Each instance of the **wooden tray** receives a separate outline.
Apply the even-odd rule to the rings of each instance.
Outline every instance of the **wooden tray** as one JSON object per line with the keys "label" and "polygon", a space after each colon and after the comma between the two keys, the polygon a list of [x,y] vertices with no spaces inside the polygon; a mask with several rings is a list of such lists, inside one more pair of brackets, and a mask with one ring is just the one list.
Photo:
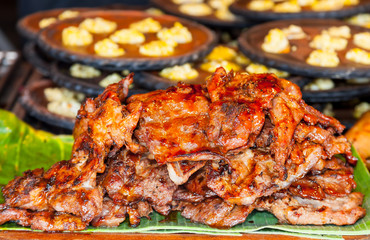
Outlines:
{"label": "wooden tray", "polygon": [[360,0],[360,4],[351,6],[346,6],[341,9],[333,11],[314,11],[309,8],[303,7],[301,12],[293,13],[282,13],[274,12],[270,10],[266,11],[253,11],[248,9],[247,4],[252,0],[238,0],[230,6],[230,10],[234,13],[242,16],[248,19],[258,21],[266,21],[286,19],[291,19],[314,18],[344,18],[355,15],[355,14],[368,12],[370,9],[370,0]]}
{"label": "wooden tray", "polygon": [[[197,23],[175,17],[169,15],[153,16],[141,11],[107,10],[103,11],[91,11],[80,15],[79,17],[62,21],[46,28],[40,33],[37,42],[41,49],[52,57],[65,62],[80,62],[84,64],[107,70],[120,70],[127,69],[131,70],[160,69],[164,67],[194,61],[204,56],[210,52],[216,41],[215,34],[207,28]],[[61,39],[61,33],[64,28],[70,26],[76,26],[86,18],[99,17],[116,22],[118,26],[117,29],[127,28],[130,23],[138,21],[148,17],[151,17],[160,22],[163,27],[172,27],[174,22],[178,21],[188,28],[193,36],[193,41],[189,43],[180,44],[176,47],[173,55],[165,57],[150,57],[139,54],[137,45],[124,44],[124,48],[127,52],[124,56],[113,58],[102,57],[95,54],[93,48],[93,43],[85,47],[69,47],[63,46]],[[109,34],[102,34],[98,35],[94,35],[94,42],[98,41],[109,36]],[[147,42],[156,39],[155,34],[146,34]]]}
{"label": "wooden tray", "polygon": [[[352,41],[352,37],[348,42],[347,49],[337,52],[340,62],[338,66],[333,68],[313,66],[306,63],[305,61],[313,49],[308,46],[309,42],[313,36],[318,35],[324,29],[334,26],[339,26],[346,25],[350,27],[352,36],[356,33],[363,32],[370,32],[370,29],[365,28],[348,24],[342,21],[330,19],[298,19],[296,20],[284,20],[269,22],[253,27],[241,34],[241,35],[238,39],[239,46],[241,51],[255,62],[259,62],[268,66],[287,71],[293,74],[311,77],[322,77],[340,79],[358,78],[365,77],[370,77],[369,66],[352,62],[345,59],[345,54],[347,50],[355,47]],[[309,38],[294,40],[290,40],[290,46],[297,46],[297,50],[286,54],[276,54],[264,52],[261,48],[264,38],[268,33],[270,29],[277,28],[281,29],[287,27],[292,24],[301,26],[304,32],[309,35]]]}
{"label": "wooden tray", "polygon": [[84,12],[93,10],[98,8],[59,8],[57,9],[48,10],[44,11],[40,11],[26,16],[19,20],[16,25],[18,33],[22,36],[29,40],[34,40],[38,37],[37,36],[40,31],[39,23],[42,19],[47,18],[53,17],[57,18],[59,14],[67,10],[77,11],[80,12]]}
{"label": "wooden tray", "polygon": [[252,22],[242,18],[237,18],[236,20],[232,21],[228,21],[220,19],[213,13],[207,16],[197,16],[189,15],[184,13],[179,10],[179,4],[175,4],[172,0],[151,0],[157,7],[171,14],[193,20],[205,25],[213,27],[225,28],[229,27],[236,28],[242,28],[256,24]]}

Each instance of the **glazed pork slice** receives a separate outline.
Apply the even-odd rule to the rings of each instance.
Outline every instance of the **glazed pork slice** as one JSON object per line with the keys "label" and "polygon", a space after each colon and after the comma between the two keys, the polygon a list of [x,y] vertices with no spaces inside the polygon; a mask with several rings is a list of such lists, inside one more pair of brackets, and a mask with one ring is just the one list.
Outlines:
{"label": "glazed pork slice", "polygon": [[327,224],[344,225],[354,224],[359,219],[363,217],[366,213],[365,209],[361,207],[363,196],[360,192],[351,192],[357,186],[353,179],[353,172],[352,168],[347,166],[340,160],[335,157],[326,162],[324,168],[320,170],[316,169],[312,171],[304,178],[295,182],[287,189],[260,200],[257,210],[267,210],[274,214],[282,224],[283,223],[306,225],[308,224],[321,225]]}
{"label": "glazed pork slice", "polygon": [[214,197],[212,198],[207,198],[201,202],[197,203],[186,202],[182,202],[178,203],[177,210],[180,210],[182,216],[189,219],[194,222],[202,223],[213,227],[222,228],[229,228],[238,224],[244,222],[247,217],[253,210],[255,206],[240,206],[228,203],[221,199],[222,198]]}
{"label": "glazed pork slice", "polygon": [[141,201],[147,201],[154,209],[162,214],[167,215],[170,211],[172,198],[174,193],[178,187],[169,177],[166,165],[159,166],[155,160],[151,160],[145,155],[138,155],[126,150],[123,150],[115,156],[107,160],[109,163],[107,167],[106,172],[101,178],[101,185],[104,189],[109,197],[117,204],[130,206]]}
{"label": "glazed pork slice", "polygon": [[25,209],[13,208],[9,208],[4,204],[0,204],[0,208],[1,212],[0,217],[0,225],[5,223],[9,221],[13,221],[20,225],[33,228],[31,229],[41,229],[45,231],[64,231],[83,230],[88,226],[89,222],[81,220],[81,217],[75,216],[71,214],[63,213],[52,211],[34,211]]}
{"label": "glazed pork slice", "polygon": [[[105,158],[125,145],[134,152],[141,148],[131,138],[140,116],[141,105],[137,104],[127,107],[121,104],[128,92],[128,87],[132,81],[132,74],[119,83],[110,85],[103,93],[94,99],[89,99],[84,103],[79,111],[74,132],[75,141],[73,147],[71,160],[57,162],[48,171],[38,170],[29,171],[11,181],[3,189],[5,200],[5,208],[8,213],[12,208],[36,211],[44,211],[53,216],[65,216],[59,214],[69,214],[81,219],[83,223],[88,223],[102,211],[103,193],[101,186],[96,184],[96,175],[105,171]],[[47,231],[61,230],[57,223],[54,229],[52,224],[47,226],[33,224],[32,227]],[[76,230],[81,229],[81,224],[76,224]],[[0,210],[0,219],[6,213]],[[69,230],[73,230],[73,225],[71,224]]]}

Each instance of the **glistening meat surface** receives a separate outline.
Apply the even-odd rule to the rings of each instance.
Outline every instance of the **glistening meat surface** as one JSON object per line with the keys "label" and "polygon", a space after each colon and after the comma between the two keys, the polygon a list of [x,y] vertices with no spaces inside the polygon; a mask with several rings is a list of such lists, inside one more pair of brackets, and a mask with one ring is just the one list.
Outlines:
{"label": "glistening meat surface", "polygon": [[[73,135],[75,139],[71,159],[54,164],[49,170],[37,169],[29,171],[11,181],[3,189],[5,203],[0,206],[0,223],[15,221],[22,225],[47,231],[80,230],[89,225],[115,227],[127,218],[132,226],[138,226],[142,217],[150,218],[150,213],[154,210],[164,215],[177,211],[190,220],[216,227],[230,227],[243,222],[254,208],[270,211],[282,222],[293,224],[353,224],[366,213],[361,206],[363,197],[361,193],[352,192],[355,186],[351,164],[355,164],[357,159],[352,155],[350,144],[341,134],[344,128],[336,119],[324,115],[304,102],[299,88],[295,84],[271,74],[257,74],[227,73],[220,67],[207,81],[205,85],[180,84],[171,88],[133,96],[125,100],[133,75],[129,76],[118,83],[110,85],[101,95],[94,99],[87,99],[79,111]],[[339,153],[348,160],[345,165],[334,157]],[[340,203],[346,203],[342,210],[334,206]]]}

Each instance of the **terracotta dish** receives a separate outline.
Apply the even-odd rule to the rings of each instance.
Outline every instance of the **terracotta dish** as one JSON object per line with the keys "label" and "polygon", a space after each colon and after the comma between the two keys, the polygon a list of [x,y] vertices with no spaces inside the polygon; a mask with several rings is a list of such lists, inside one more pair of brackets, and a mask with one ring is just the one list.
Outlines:
{"label": "terracotta dish", "polygon": [[343,18],[355,15],[355,14],[367,12],[370,10],[370,0],[360,0],[358,5],[346,6],[340,9],[333,11],[314,11],[307,7],[302,7],[301,11],[292,13],[286,12],[274,12],[270,10],[264,11],[254,11],[247,8],[247,4],[252,0],[240,0],[234,2],[230,7],[230,11],[236,14],[244,17],[251,20],[262,21],[267,21],[283,19],[291,19],[314,18]]}
{"label": "terracotta dish", "polygon": [[21,19],[17,22],[17,29],[19,33],[20,34],[24,37],[30,40],[34,40],[36,39],[38,34],[41,29],[39,26],[39,22],[43,19],[54,17],[57,18],[59,14],[67,10],[77,11],[80,12],[84,12],[94,10],[94,8],[60,8],[56,9],[48,10],[44,11],[40,11],[26,16]]}
{"label": "terracotta dish", "polygon": [[[338,79],[346,79],[353,78],[370,77],[369,66],[349,61],[345,59],[345,55],[348,50],[355,47],[352,38],[354,34],[362,32],[370,32],[370,29],[347,24],[343,21],[327,19],[298,19],[296,20],[283,20],[270,22],[253,27],[241,34],[238,40],[240,50],[253,61],[298,75],[312,77],[324,77]],[[337,52],[340,62],[337,67],[320,67],[307,64],[306,61],[309,55],[314,49],[308,46],[313,37],[320,34],[322,30],[327,29],[333,26],[342,26],[344,25],[349,26],[352,35],[348,42],[346,49]],[[269,53],[262,50],[261,47],[265,37],[271,29],[276,28],[282,29],[287,27],[292,24],[300,26],[307,35],[304,39],[289,40],[290,44],[292,50],[288,53],[280,54]]]}
{"label": "terracotta dish", "polygon": [[[212,48],[216,41],[216,38],[213,32],[200,24],[168,15],[154,16],[141,11],[106,10],[104,11],[92,11],[82,14],[76,18],[64,20],[44,29],[39,36],[37,42],[41,49],[56,59],[67,62],[79,62],[88,65],[107,70],[119,70],[128,69],[132,71],[136,70],[153,69],[160,69],[164,67],[194,61],[206,55]],[[62,44],[61,33],[64,28],[71,26],[78,26],[85,18],[93,18],[98,17],[117,23],[117,29],[128,28],[129,24],[151,17],[160,22],[163,27],[172,27],[176,20],[187,27],[192,34],[193,40],[188,43],[180,44],[176,47],[173,55],[162,57],[150,57],[139,54],[138,46],[134,44],[127,44],[121,45],[126,51],[124,56],[112,58],[98,56],[94,51],[94,43],[107,37],[111,34],[94,34],[94,42],[85,47],[68,47]],[[146,42],[157,39],[154,32],[146,35]]]}

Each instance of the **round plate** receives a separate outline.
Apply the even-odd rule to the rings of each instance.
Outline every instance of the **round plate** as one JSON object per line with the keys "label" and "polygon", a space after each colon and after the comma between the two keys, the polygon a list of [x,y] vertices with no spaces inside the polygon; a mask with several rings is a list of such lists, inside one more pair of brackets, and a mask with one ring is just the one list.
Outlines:
{"label": "round plate", "polygon": [[[308,46],[310,39],[319,34],[323,30],[333,26],[340,26],[347,25],[350,27],[352,36],[360,32],[370,32],[370,29],[365,28],[348,24],[342,21],[326,19],[299,19],[295,20],[284,20],[269,22],[253,27],[242,33],[238,40],[240,49],[243,53],[254,61],[264,64],[268,66],[287,71],[293,74],[297,75],[313,77],[322,77],[338,79],[360,78],[365,77],[370,77],[369,66],[352,62],[345,59],[345,54],[347,50],[355,47],[352,41],[352,37],[348,42],[347,48],[341,51],[337,51],[340,62],[338,66],[333,68],[327,67],[321,67],[309,65],[305,61],[313,49]],[[296,46],[297,50],[286,54],[276,54],[264,52],[261,48],[264,38],[268,33],[270,29],[277,28],[281,29],[287,27],[292,24],[301,26],[303,30],[309,37],[297,40],[290,40],[290,46]]]}
{"label": "round plate", "polygon": [[[108,71],[101,71],[101,76],[94,78],[77,78],[70,75],[69,71],[71,64],[60,62],[54,62],[51,66],[51,77],[52,81],[58,85],[75,91],[84,93],[92,96],[96,96],[102,93],[104,89],[103,87],[99,86],[99,82],[108,75],[112,73]],[[129,95],[137,94],[147,92],[145,89],[135,88],[129,90]],[[137,78],[137,76],[134,77]]]}
{"label": "round plate", "polygon": [[51,64],[54,60],[53,60],[41,51],[34,41],[29,41],[24,45],[23,52],[24,56],[28,62],[34,66],[42,75],[46,76],[50,76],[50,72]]}
{"label": "round plate", "polygon": [[41,29],[39,26],[39,22],[43,19],[53,17],[57,18],[59,14],[67,10],[77,11],[80,12],[84,12],[92,10],[97,8],[58,8],[60,9],[55,9],[37,12],[26,16],[21,19],[17,22],[17,29],[20,35],[30,40],[34,40],[36,39],[38,34]]}
{"label": "round plate", "polygon": [[[134,79],[135,83],[144,88],[152,90],[163,89],[165,89],[169,87],[177,85],[179,81],[172,80],[162,77],[159,75],[159,71],[140,71],[142,72],[137,72]],[[199,74],[198,77],[190,80],[182,81],[191,84],[204,84],[207,78],[207,77],[211,75],[211,73],[202,70],[198,68],[196,68]]]}
{"label": "round plate", "polygon": [[66,117],[61,115],[55,114],[47,110],[47,101],[44,94],[44,89],[57,86],[53,82],[46,80],[42,80],[33,83],[25,88],[20,99],[22,105],[30,115],[38,119],[51,125],[68,129],[73,129],[75,120],[74,118]]}
{"label": "round plate", "polygon": [[313,91],[306,90],[302,89],[302,94],[305,101],[313,103],[340,102],[349,101],[355,98],[359,97],[368,96],[370,93],[370,83],[362,84],[351,84],[347,83],[343,80],[334,80],[335,84],[334,88],[329,90]]}
{"label": "round plate", "polygon": [[174,15],[186,18],[191,19],[205,25],[213,27],[219,27],[223,28],[228,27],[237,28],[241,28],[253,25],[254,23],[248,21],[242,18],[237,18],[236,20],[232,21],[223,20],[216,17],[214,13],[211,14],[206,16],[197,16],[189,15],[184,13],[179,10],[179,4],[175,4],[172,0],[150,0],[159,8],[160,8],[166,12],[167,12]]}
{"label": "round plate", "polygon": [[341,9],[333,11],[314,11],[309,8],[303,7],[301,12],[293,13],[286,13],[288,12],[280,13],[274,12],[270,10],[266,11],[253,11],[248,9],[247,4],[252,0],[240,0],[234,2],[230,7],[230,11],[236,14],[252,20],[265,21],[288,19],[316,18],[343,18],[347,17],[352,16],[359,13],[368,12],[370,9],[370,0],[360,0],[360,4],[351,6],[346,6]]}
{"label": "round plate", "polygon": [[[137,78],[134,79],[135,83],[144,88],[152,90],[163,89],[173,86],[177,85],[180,81],[173,81],[169,79],[160,76],[158,71],[144,71],[136,73]],[[185,81],[181,81],[190,84],[205,84],[208,77],[212,75],[212,73],[207,72],[197,68],[196,69],[200,75],[197,78]],[[286,78],[290,81],[296,83],[299,87],[303,87],[306,84],[311,81],[306,78],[304,78],[297,76],[293,76]]]}
{"label": "round plate", "polygon": [[[88,65],[107,70],[119,70],[128,69],[132,71],[151,69],[160,69],[164,67],[194,61],[204,56],[209,53],[216,42],[215,34],[207,28],[199,24],[190,21],[167,15],[157,16],[150,15],[141,11],[105,10],[107,11],[92,11],[81,14],[80,17],[64,20],[46,28],[40,32],[37,42],[40,47],[51,56],[59,60],[69,62],[79,62]],[[64,28],[70,26],[77,26],[86,18],[99,17],[116,22],[118,26],[117,29],[127,28],[129,24],[150,17],[160,22],[163,27],[172,27],[174,22],[178,21],[188,28],[193,36],[193,41],[189,43],[180,44],[176,47],[173,55],[164,57],[150,57],[139,54],[137,45],[131,44],[126,44],[122,47],[127,51],[124,56],[113,58],[102,57],[95,54],[93,48],[93,43],[86,47],[70,47],[64,46],[61,40],[61,33]],[[109,34],[102,34],[98,35],[94,34],[94,41],[98,41],[109,36]],[[146,34],[147,42],[156,39],[155,34]]]}

